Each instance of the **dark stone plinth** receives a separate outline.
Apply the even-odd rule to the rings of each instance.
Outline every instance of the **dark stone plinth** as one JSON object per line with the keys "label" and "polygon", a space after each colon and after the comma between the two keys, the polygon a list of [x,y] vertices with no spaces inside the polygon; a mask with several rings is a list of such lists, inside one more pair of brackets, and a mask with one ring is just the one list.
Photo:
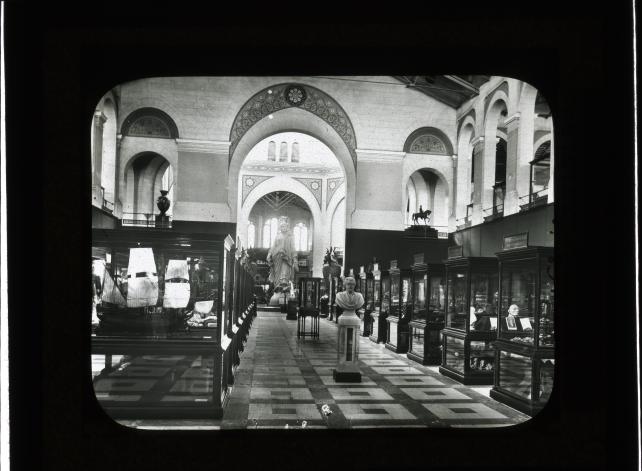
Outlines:
{"label": "dark stone plinth", "polygon": [[404,231],[404,238],[408,238],[431,239],[438,239],[438,230],[433,227],[425,225],[412,225],[414,226],[407,227]]}
{"label": "dark stone plinth", "polygon": [[342,369],[340,365],[337,369],[333,369],[333,378],[335,382],[361,383],[361,375],[360,371],[349,368],[343,368]]}
{"label": "dark stone plinth", "polygon": [[166,228],[170,227],[170,220],[169,216],[165,215],[156,215],[155,218],[155,227],[162,228]]}

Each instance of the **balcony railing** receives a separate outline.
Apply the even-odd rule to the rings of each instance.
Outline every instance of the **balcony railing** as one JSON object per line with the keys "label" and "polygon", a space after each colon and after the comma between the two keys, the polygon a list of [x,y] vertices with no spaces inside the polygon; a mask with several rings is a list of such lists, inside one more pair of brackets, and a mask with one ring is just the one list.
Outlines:
{"label": "balcony railing", "polygon": [[464,229],[471,226],[472,224],[472,216],[467,216],[463,218],[456,219],[456,229],[459,230]]}
{"label": "balcony railing", "polygon": [[487,222],[502,217],[504,213],[504,204],[502,203],[489,208],[483,210],[484,221]]}
{"label": "balcony railing", "polygon": [[121,221],[121,226],[147,227],[164,228],[171,228],[172,226],[171,216],[168,215],[164,218],[157,218],[160,214],[148,213],[128,213],[124,212]]}
{"label": "balcony railing", "polygon": [[101,186],[100,188],[101,194],[101,208],[106,211],[112,213],[113,213],[114,209],[114,203],[110,201],[105,198],[105,188]]}
{"label": "balcony railing", "polygon": [[519,198],[520,211],[526,211],[533,208],[541,206],[546,205],[548,201],[548,187],[543,189],[529,194]]}

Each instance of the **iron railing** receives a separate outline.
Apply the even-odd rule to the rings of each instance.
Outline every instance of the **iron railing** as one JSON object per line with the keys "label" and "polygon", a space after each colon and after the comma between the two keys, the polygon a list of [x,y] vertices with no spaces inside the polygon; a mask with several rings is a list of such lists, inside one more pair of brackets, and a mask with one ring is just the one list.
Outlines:
{"label": "iron railing", "polygon": [[519,198],[520,211],[524,211],[547,204],[548,198],[548,187],[543,189],[529,194]]}
{"label": "iron railing", "polygon": [[124,212],[121,221],[121,226],[147,227],[164,228],[172,228],[172,220],[170,216],[166,215],[166,218],[157,220],[156,216],[161,214],[147,213],[130,213]]}
{"label": "iron railing", "polygon": [[114,209],[114,203],[110,201],[105,198],[105,188],[101,186],[101,208],[106,211],[112,213],[113,213]]}
{"label": "iron railing", "polygon": [[483,210],[484,221],[489,221],[503,216],[504,212],[504,203],[499,204],[492,206],[494,207],[488,208]]}

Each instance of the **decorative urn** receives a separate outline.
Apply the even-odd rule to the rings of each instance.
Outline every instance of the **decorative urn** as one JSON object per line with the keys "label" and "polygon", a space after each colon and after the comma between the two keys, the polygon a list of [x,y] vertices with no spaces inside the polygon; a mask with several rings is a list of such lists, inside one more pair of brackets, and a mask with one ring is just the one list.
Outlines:
{"label": "decorative urn", "polygon": [[157,202],[157,206],[161,213],[159,215],[164,216],[167,211],[170,207],[171,202],[170,201],[167,197],[168,191],[166,190],[160,190],[161,196],[158,197]]}

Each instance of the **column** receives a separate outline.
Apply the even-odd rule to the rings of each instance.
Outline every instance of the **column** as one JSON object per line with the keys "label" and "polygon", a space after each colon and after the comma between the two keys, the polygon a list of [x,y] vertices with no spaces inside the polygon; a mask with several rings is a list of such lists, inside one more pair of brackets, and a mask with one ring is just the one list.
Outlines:
{"label": "column", "polygon": [[102,165],[102,149],[103,127],[106,120],[106,116],[102,112],[97,110],[94,115],[93,120],[93,132],[92,155],[93,166],[92,183],[92,203],[98,207],[102,207],[101,181]]}
{"label": "column", "polygon": [[506,178],[506,193],[504,203],[504,216],[519,212],[519,196],[517,186],[517,177],[519,165],[520,123],[520,113],[518,112],[505,120],[507,131],[507,155]]}
{"label": "column", "polygon": [[450,208],[448,224],[448,231],[454,231],[456,227],[456,223],[458,204],[459,195],[458,194],[458,155],[451,155],[452,163],[452,173],[453,177],[452,184],[450,187],[450,202],[449,200]]}
{"label": "column", "polygon": [[550,203],[554,202],[554,142],[555,144],[554,135],[554,129],[552,119],[551,120],[551,128],[550,163],[550,173],[548,191],[548,197],[547,202]]}
{"label": "column", "polygon": [[472,224],[478,224],[483,222],[482,209],[482,194],[483,178],[484,144],[485,139],[480,136],[472,141],[471,144],[473,147],[473,162],[474,168],[470,171],[474,172],[475,178],[473,196],[473,205]]}
{"label": "column", "polygon": [[522,109],[520,113],[519,126],[518,150],[516,174],[516,189],[519,196],[528,196],[530,189],[530,163],[534,157],[534,128],[535,120],[534,107],[532,110],[529,105],[528,109]]}

